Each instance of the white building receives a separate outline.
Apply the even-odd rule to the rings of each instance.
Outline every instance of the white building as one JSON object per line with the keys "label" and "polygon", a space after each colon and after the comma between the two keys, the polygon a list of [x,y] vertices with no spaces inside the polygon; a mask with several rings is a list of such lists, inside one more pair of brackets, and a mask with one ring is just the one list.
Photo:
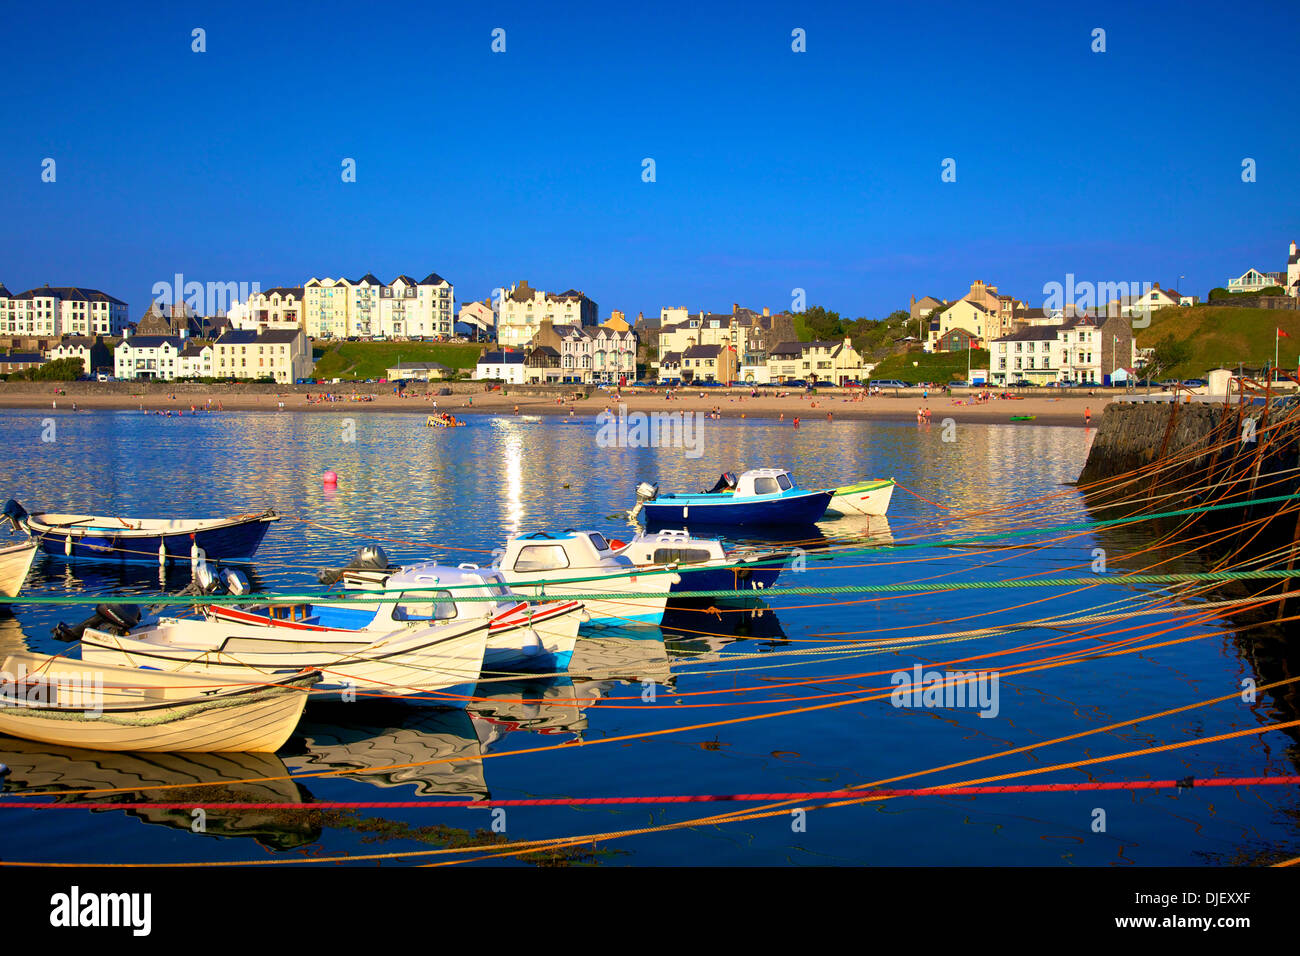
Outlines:
{"label": "white building", "polygon": [[496,337],[497,315],[490,303],[490,299],[481,302],[475,301],[463,304],[459,310],[458,322],[470,327],[471,334],[476,336],[491,339]]}
{"label": "white building", "polygon": [[186,340],[179,355],[177,365],[177,377],[186,379],[213,378],[215,349],[212,343],[193,340]]}
{"label": "white building", "polygon": [[73,336],[63,338],[58,344],[46,350],[45,355],[47,360],[75,359],[81,362],[85,374],[94,374],[103,370],[113,375],[115,365],[113,353],[103,342],[102,336]]}
{"label": "white building", "polygon": [[311,375],[313,364],[310,345],[302,330],[276,330],[257,332],[244,330],[224,332],[214,343],[213,366],[213,377],[228,379],[256,379],[272,378],[279,384],[292,384]]}
{"label": "white building", "polygon": [[155,336],[127,336],[114,350],[114,375],[120,380],[172,380],[179,377],[179,356],[185,341],[179,337]]}
{"label": "white building", "polygon": [[1280,272],[1263,272],[1252,267],[1240,276],[1229,280],[1226,290],[1231,293],[1257,293],[1268,287],[1287,285],[1288,275]]}
{"label": "white building", "polygon": [[1286,286],[1288,294],[1294,297],[1300,297],[1300,254],[1297,250],[1297,244],[1294,240],[1290,243],[1286,279]]}
{"label": "white building", "polygon": [[419,281],[403,274],[387,284],[370,273],[357,280],[314,278],[305,283],[302,292],[303,327],[310,338],[448,338],[454,333],[454,289],[447,280],[433,272]]}
{"label": "white building", "polygon": [[518,351],[487,351],[479,358],[473,378],[480,380],[491,379],[502,380],[508,384],[525,384],[525,353]]}
{"label": "white building", "polygon": [[59,337],[65,335],[93,336],[98,335],[116,336],[122,334],[128,323],[126,303],[98,290],[75,287],[52,287],[48,285],[13,295],[0,283],[0,334]]}
{"label": "white building", "polygon": [[1129,317],[1113,316],[1101,320],[1091,316],[1078,316],[1058,325],[1027,326],[990,343],[990,376],[995,384],[1004,385],[1023,380],[1039,385],[1059,381],[1102,384],[1113,372],[1136,366],[1137,353]]}
{"label": "white building", "polygon": [[235,329],[253,331],[277,329],[297,329],[303,327],[304,319],[303,299],[304,291],[302,287],[278,287],[251,294],[247,302],[241,306],[231,308],[228,318]]}
{"label": "white building", "polygon": [[512,287],[503,296],[498,319],[498,341],[502,346],[521,347],[531,341],[540,328],[543,321],[548,319],[555,325],[596,326],[598,321],[597,304],[581,292],[571,289],[565,292],[554,294],[532,289],[524,279]]}

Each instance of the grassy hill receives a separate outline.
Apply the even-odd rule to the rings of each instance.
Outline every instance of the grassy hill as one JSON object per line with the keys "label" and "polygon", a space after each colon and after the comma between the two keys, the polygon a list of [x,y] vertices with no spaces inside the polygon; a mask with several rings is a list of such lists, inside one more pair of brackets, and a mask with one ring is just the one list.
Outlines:
{"label": "grassy hill", "polygon": [[1236,368],[1239,363],[1252,367],[1272,364],[1274,352],[1274,329],[1279,328],[1291,335],[1280,342],[1279,365],[1295,368],[1300,357],[1300,311],[1276,310],[1210,305],[1187,308],[1172,307],[1153,313],[1150,328],[1136,330],[1138,348],[1148,348],[1167,338],[1189,342],[1192,354],[1191,360],[1167,373],[1173,378],[1201,377],[1212,368]]}
{"label": "grassy hill", "polygon": [[[967,370],[967,355],[966,351],[947,353],[925,353],[918,348],[901,354],[892,355],[879,363],[871,375],[871,379],[898,379],[912,382],[929,381],[941,384],[956,379],[965,379]],[[985,350],[973,350],[970,355],[970,369],[989,369],[989,352]]]}
{"label": "grassy hill", "polygon": [[316,361],[313,376],[318,379],[377,379],[386,377],[386,370],[400,362],[437,362],[452,369],[471,369],[476,365],[481,345],[465,343],[390,342],[343,342],[332,345],[316,346],[312,352]]}

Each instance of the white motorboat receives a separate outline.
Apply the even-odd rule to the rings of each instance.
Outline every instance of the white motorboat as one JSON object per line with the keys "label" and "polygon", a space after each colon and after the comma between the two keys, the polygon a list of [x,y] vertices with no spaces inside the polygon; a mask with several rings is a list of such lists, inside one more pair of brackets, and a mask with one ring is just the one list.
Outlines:
{"label": "white motorboat", "polygon": [[603,626],[618,626],[634,623],[658,624],[662,619],[670,590],[681,581],[680,575],[669,569],[637,566],[628,556],[615,551],[600,532],[565,531],[560,533],[540,532],[510,537],[504,548],[494,553],[495,566],[516,593],[548,596],[637,593],[646,597],[582,598],[592,623]]}
{"label": "white motorboat", "polygon": [[532,604],[514,599],[501,572],[468,564],[457,567],[426,563],[396,569],[345,569],[340,578],[346,590],[384,592],[384,600],[377,605],[327,601],[253,606],[209,605],[203,610],[207,620],[297,632],[347,632],[374,636],[427,627],[430,621],[443,623],[489,616],[489,633],[483,667],[494,670],[561,671],[568,666],[585,613],[580,601]]}
{"label": "white motorboat", "polygon": [[14,597],[18,595],[31,567],[38,549],[35,540],[24,540],[0,547],[0,596]]}
{"label": "white motorboat", "polygon": [[639,567],[674,567],[681,575],[682,581],[671,588],[674,593],[710,590],[755,590],[771,588],[794,553],[790,548],[773,549],[739,548],[728,551],[720,539],[692,537],[686,529],[638,533],[628,542],[620,547],[614,542],[616,553],[627,556]]}

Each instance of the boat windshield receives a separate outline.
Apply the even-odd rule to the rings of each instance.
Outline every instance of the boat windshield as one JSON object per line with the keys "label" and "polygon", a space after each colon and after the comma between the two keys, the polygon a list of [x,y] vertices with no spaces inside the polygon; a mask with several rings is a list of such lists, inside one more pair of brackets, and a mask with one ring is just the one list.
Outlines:
{"label": "boat windshield", "polygon": [[704,549],[688,548],[658,548],[653,552],[652,565],[693,564],[707,562],[711,557],[709,551]]}
{"label": "boat windshield", "polygon": [[777,476],[777,482],[781,490],[788,490],[792,487],[792,483],[788,475],[782,474]]}
{"label": "boat windshield", "polygon": [[449,591],[431,591],[408,594],[404,593],[399,597],[393,611],[393,621],[440,621],[454,619],[457,615],[457,607]]}
{"label": "boat windshield", "polygon": [[776,479],[771,477],[759,477],[754,479],[754,488],[755,494],[761,495],[766,494],[776,494],[780,490]]}
{"label": "boat windshield", "polygon": [[566,568],[570,565],[564,548],[560,545],[530,545],[521,549],[515,561],[513,569],[518,572],[543,571]]}

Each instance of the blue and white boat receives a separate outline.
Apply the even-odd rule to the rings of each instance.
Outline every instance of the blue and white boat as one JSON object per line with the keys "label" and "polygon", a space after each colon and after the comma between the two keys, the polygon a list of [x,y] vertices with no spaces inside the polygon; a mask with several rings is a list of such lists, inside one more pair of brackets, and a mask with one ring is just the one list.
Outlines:
{"label": "blue and white boat", "polygon": [[738,478],[732,473],[724,473],[714,487],[705,492],[659,495],[657,484],[642,483],[637,490],[637,504],[630,514],[633,519],[643,511],[647,528],[663,527],[668,525],[753,528],[757,527],[810,525],[824,517],[833,495],[833,490],[810,491],[799,488],[793,477],[785,469],[765,468],[745,471]]}
{"label": "blue and white boat", "polygon": [[616,547],[616,553],[626,555],[638,566],[671,566],[681,575],[681,582],[672,586],[672,593],[711,590],[763,590],[772,586],[793,556],[793,550],[786,548],[765,549],[742,547],[728,551],[721,540],[714,538],[692,537],[686,529],[639,533],[621,547]]}
{"label": "blue and white boat", "polygon": [[164,563],[168,561],[189,561],[200,557],[210,562],[250,561],[272,523],[280,517],[273,511],[222,518],[198,519],[159,519],[38,512],[30,514],[12,498],[4,506],[3,515],[16,529],[28,533],[45,554],[72,558],[119,561],[129,563]]}

